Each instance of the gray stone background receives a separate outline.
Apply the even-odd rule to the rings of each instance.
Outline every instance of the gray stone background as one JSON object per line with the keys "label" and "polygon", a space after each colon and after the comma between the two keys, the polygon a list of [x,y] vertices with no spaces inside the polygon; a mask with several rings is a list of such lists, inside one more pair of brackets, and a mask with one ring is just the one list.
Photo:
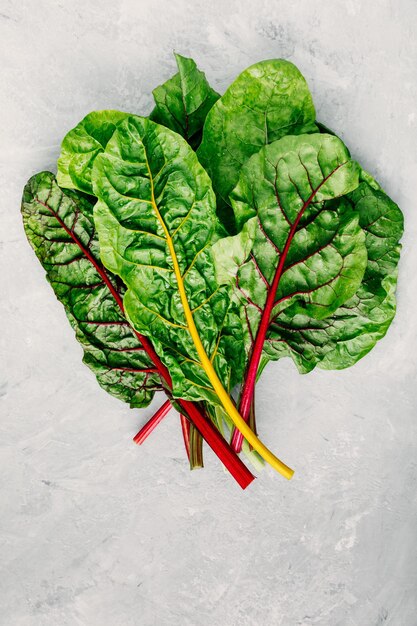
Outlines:
{"label": "gray stone background", "polygon": [[[0,540],[0,623],[9,626],[314,626],[415,626],[417,622],[416,378],[417,242],[416,190],[417,186],[417,3],[413,0],[274,1],[252,0],[102,0],[0,0],[1,333]],[[309,81],[320,120],[337,131],[363,165],[372,172],[406,213],[406,227],[398,293],[398,315],[385,340],[354,368],[340,372],[316,371],[302,378],[288,359],[269,366],[258,388],[258,415],[262,438],[297,471],[290,483],[266,469],[246,492],[240,491],[208,450],[205,470],[190,473],[183,452],[178,417],[173,411],[141,449],[130,440],[160,399],[149,410],[133,411],[104,393],[81,362],[81,350],[25,238],[18,209],[22,188],[28,176],[42,169],[54,169],[62,136],[92,109],[113,108],[147,114],[151,107],[151,90],[174,72],[172,49],[195,58],[219,92],[246,66],[264,58],[284,57],[296,63]]]}

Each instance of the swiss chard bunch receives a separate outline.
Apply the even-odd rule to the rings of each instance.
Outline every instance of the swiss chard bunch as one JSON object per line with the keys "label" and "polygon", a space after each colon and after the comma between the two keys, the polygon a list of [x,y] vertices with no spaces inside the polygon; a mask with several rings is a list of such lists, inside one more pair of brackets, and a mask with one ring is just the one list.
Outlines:
{"label": "swiss chard bunch", "polygon": [[157,391],[165,392],[167,400],[134,438],[140,444],[173,406],[178,410],[187,454],[192,468],[203,466],[202,443],[204,439],[243,488],[255,478],[237,455],[242,449],[256,468],[266,461],[288,479],[294,473],[257,438],[254,395],[256,382],[268,361],[290,355],[301,374],[316,368],[339,369],[353,365],[384,336],[395,314],[395,291],[403,221],[401,210],[351,156],[342,141],[317,121],[307,83],[294,65],[281,59],[260,62],[243,71],[220,98],[192,60],[176,55],[178,73],[154,91],[155,107],[147,118],[113,110],[92,112],[64,137],[56,175],[46,171],[31,177],[24,190],[22,210],[25,232],[46,272],[47,278],[63,306],[84,352],[84,359],[105,391],[137,408],[147,406]]}

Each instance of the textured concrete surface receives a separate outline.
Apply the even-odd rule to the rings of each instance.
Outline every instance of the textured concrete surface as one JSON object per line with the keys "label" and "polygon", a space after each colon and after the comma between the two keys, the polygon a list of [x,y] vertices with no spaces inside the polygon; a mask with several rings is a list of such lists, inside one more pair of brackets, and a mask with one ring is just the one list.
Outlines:
{"label": "textured concrete surface", "polygon": [[[413,0],[273,1],[93,0],[0,0],[1,220],[1,341],[0,532],[0,623],[9,626],[314,626],[415,626],[417,622],[416,485],[417,329],[417,221],[415,193],[417,184],[417,3]],[[298,64],[311,85],[319,117],[346,140],[354,156],[373,172],[405,212],[406,221],[397,318],[385,340],[357,366],[345,372],[315,372],[301,378],[289,360],[269,367],[259,386],[258,410],[261,435],[297,472],[290,484],[267,469],[247,492],[241,492],[207,452],[205,471],[190,473],[184,458],[177,415],[172,412],[142,449],[132,445],[131,437],[152,411],[131,411],[99,389],[91,373],[80,363],[81,351],[24,236],[19,213],[22,186],[31,173],[54,166],[63,134],[91,109],[114,108],[147,114],[151,105],[151,89],[173,73],[172,49],[194,57],[217,89],[222,91],[239,71],[257,60],[283,56]]]}

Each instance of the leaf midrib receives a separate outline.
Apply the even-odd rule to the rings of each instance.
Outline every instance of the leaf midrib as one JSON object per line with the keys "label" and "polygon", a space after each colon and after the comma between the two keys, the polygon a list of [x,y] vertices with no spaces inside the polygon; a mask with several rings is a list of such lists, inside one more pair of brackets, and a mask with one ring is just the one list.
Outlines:
{"label": "leaf midrib", "polygon": [[[330,177],[344,165],[349,161],[345,161],[338,164],[328,175],[324,177],[320,183],[312,192],[301,208],[289,231],[285,245],[280,256],[278,265],[272,282],[268,290],[268,294],[255,340],[252,351],[252,355],[248,365],[247,373],[239,407],[240,412],[245,420],[249,413],[256,377],[267,333],[271,319],[271,315],[275,304],[275,299],[277,291],[284,268],[289,249],[296,233],[300,221],[307,208],[309,207],[320,188],[328,181]],[[260,219],[258,215],[259,224]]]}

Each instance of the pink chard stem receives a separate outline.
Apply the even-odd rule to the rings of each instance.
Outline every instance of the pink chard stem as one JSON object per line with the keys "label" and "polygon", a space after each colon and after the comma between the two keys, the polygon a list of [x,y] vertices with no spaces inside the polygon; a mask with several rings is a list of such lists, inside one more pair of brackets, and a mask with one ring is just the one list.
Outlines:
{"label": "pink chard stem", "polygon": [[155,413],[133,438],[133,440],[136,444],[141,445],[145,440],[168,413],[172,407],[170,400],[167,400]]}
{"label": "pink chard stem", "polygon": [[[272,282],[269,287],[266,302],[253,346],[240,399],[239,412],[242,418],[248,422],[251,409],[258,369],[262,355],[263,348],[275,303],[278,287],[284,270],[288,252],[301,219],[304,213],[314,199],[317,192],[320,188],[336,170],[327,175],[317,188],[312,190],[312,193],[304,203],[291,226],[285,245],[280,255],[278,265]],[[232,449],[238,453],[242,449],[243,437],[240,432],[234,429],[232,440]],[[335,169],[339,169],[340,165]]]}
{"label": "pink chard stem", "polygon": [[182,414],[180,414],[180,419],[183,437],[185,447],[188,459],[190,460],[190,421]]}

